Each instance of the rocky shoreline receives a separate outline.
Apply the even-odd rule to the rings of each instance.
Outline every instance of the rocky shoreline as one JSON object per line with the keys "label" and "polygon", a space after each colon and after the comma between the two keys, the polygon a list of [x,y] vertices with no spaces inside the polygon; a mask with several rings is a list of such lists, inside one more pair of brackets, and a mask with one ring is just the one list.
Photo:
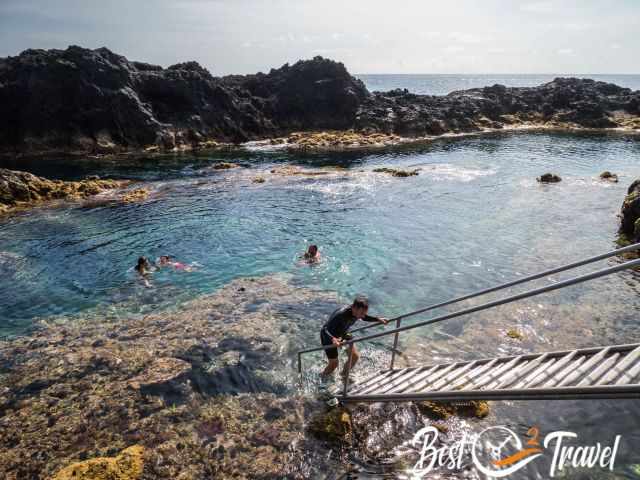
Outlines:
{"label": "rocky shoreline", "polygon": [[360,405],[350,409],[330,409],[296,385],[292,362],[294,349],[303,342],[302,322],[308,315],[323,316],[339,302],[334,294],[291,285],[286,277],[270,276],[235,280],[214,294],[202,296],[174,310],[127,318],[111,318],[99,309],[72,321],[51,319],[31,334],[0,344],[0,476],[9,480],[28,478],[82,479],[109,478],[135,479],[250,478],[310,478],[328,470],[347,467],[346,453],[370,460],[394,457],[388,451],[395,446],[387,433],[389,421],[397,424],[393,432],[410,438],[417,428],[429,422],[454,437],[464,425],[453,414],[483,417],[489,413],[485,404],[457,409],[432,403],[380,407]]}
{"label": "rocky shoreline", "polygon": [[[129,181],[94,178],[89,178],[79,181],[69,181],[51,180],[28,173],[0,168],[0,214],[8,213],[42,204],[56,200],[81,200],[107,191],[119,189],[129,185]],[[127,193],[122,200],[126,201]]]}
{"label": "rocky shoreline", "polygon": [[579,129],[640,131],[640,92],[610,84],[586,79],[560,78],[537,87],[508,88],[500,85],[453,92],[444,96],[417,95],[404,90],[372,93],[340,63],[318,57],[255,75],[215,77],[196,62],[181,63],[167,68],[129,60],[104,48],[93,50],[72,46],[65,50],[26,50],[18,56],[0,59],[0,153],[11,156],[40,155],[52,152],[87,155],[109,155],[131,152],[183,151],[214,148],[225,148],[251,141],[262,141],[295,149],[356,148],[381,146],[484,131],[527,129]]}

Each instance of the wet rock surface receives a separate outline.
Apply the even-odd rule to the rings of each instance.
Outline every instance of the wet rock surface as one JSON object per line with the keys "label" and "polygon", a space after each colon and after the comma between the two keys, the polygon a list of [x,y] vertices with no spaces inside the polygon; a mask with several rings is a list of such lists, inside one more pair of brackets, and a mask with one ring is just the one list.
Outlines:
{"label": "wet rock surface", "polygon": [[[23,338],[0,342],[0,476],[7,479],[46,478],[192,479],[197,478],[322,478],[343,472],[384,471],[405,467],[397,458],[415,459],[416,452],[398,452],[393,449],[425,424],[434,424],[453,439],[465,428],[463,411],[445,404],[366,405],[330,408],[312,395],[301,395],[292,364],[295,351],[308,335],[297,327],[307,315],[323,316],[338,304],[334,294],[302,288],[291,283],[286,277],[269,276],[235,280],[214,294],[197,298],[173,310],[129,318],[109,317],[98,311],[73,320],[49,319],[44,327]],[[473,417],[487,415],[484,405],[469,406],[466,411]]]}
{"label": "wet rock surface", "polygon": [[[294,447],[305,440],[305,417],[314,404],[295,395],[291,383],[290,349],[301,343],[296,319],[315,309],[334,308],[337,300],[331,295],[294,288],[278,277],[237,280],[214,295],[199,298],[173,311],[120,320],[100,318],[99,311],[93,316],[59,324],[54,320],[29,336],[0,344],[0,478],[48,478],[68,466],[99,457],[114,457],[126,448],[139,444],[144,450],[144,469],[141,478],[255,478],[263,475],[280,477],[291,473],[292,478],[306,478],[299,470],[313,447]],[[98,465],[114,462],[100,459]]]}
{"label": "wet rock surface", "polygon": [[45,179],[26,172],[4,169],[0,169],[0,214],[15,209],[35,205],[47,201],[61,199],[83,199],[107,190],[116,189],[123,186],[128,182],[112,180],[104,180],[93,178],[74,182]]}
{"label": "wet rock surface", "polygon": [[178,63],[167,68],[129,60],[105,48],[93,50],[72,46],[64,50],[26,50],[17,56],[0,59],[0,151],[12,155],[51,152],[110,154],[133,150],[151,152],[214,148],[252,140],[275,138],[274,143],[300,149],[345,148],[403,143],[402,137],[427,138],[442,135],[526,127],[640,130],[640,92],[589,79],[560,78],[537,87],[508,88],[501,85],[453,92],[445,96],[416,95],[404,90],[369,93],[362,82],[349,74],[343,64],[319,57],[254,75],[215,77],[196,62]]}
{"label": "wet rock surface", "polygon": [[540,183],[557,183],[562,181],[561,177],[555,174],[551,173],[546,173],[544,174],[543,174],[539,177],[537,177],[537,181]]}
{"label": "wet rock surface", "polygon": [[620,214],[621,222],[619,230],[620,236],[620,243],[625,244],[634,243],[640,241],[640,179],[636,179],[629,187],[625,198],[622,205]]}
{"label": "wet rock surface", "polygon": [[132,446],[122,451],[118,456],[111,458],[96,458],[76,463],[64,468],[55,475],[52,480],[136,480],[141,477],[143,469],[143,460],[144,448],[140,446]]}

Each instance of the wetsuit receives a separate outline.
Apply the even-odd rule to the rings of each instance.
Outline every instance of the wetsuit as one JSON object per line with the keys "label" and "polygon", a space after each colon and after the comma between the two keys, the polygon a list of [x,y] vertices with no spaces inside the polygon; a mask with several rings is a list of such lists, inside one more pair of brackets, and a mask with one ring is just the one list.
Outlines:
{"label": "wetsuit", "polygon": [[[322,328],[320,334],[321,342],[323,346],[328,346],[333,345],[332,341],[332,337],[339,338],[344,338],[348,331],[355,323],[358,319],[353,316],[351,306],[349,305],[338,309],[332,313],[329,319]],[[338,351],[336,347],[324,350],[329,359],[334,359],[338,358]],[[367,315],[361,320],[369,322],[380,322],[379,318]]]}

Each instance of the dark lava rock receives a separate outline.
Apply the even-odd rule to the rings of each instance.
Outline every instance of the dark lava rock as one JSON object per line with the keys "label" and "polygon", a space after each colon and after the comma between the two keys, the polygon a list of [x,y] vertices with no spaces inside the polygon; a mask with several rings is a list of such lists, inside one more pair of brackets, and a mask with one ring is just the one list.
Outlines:
{"label": "dark lava rock", "polygon": [[535,126],[593,128],[609,128],[623,125],[614,112],[623,112],[636,117],[640,99],[640,91],[633,91],[608,83],[576,78],[557,78],[551,82],[535,87],[516,87],[510,88],[500,85],[453,92],[445,96],[416,95],[400,89],[387,92],[376,92],[362,104],[356,119],[356,129],[370,131],[380,131],[410,136],[440,135],[447,132],[459,133],[501,128],[522,123]]}
{"label": "dark lava rock", "polygon": [[284,135],[297,130],[355,130],[359,132],[419,136],[478,131],[522,124],[557,127],[603,128],[640,125],[640,93],[608,83],[576,78],[560,78],[537,87],[510,88],[500,85],[454,92],[444,96],[417,95],[401,89],[370,94],[361,81],[351,76],[343,64],[319,57],[255,75],[216,77],[195,61],[180,63],[167,68],[129,60],[104,48],[93,50],[72,46],[64,50],[29,49],[14,57],[0,58],[0,153],[41,153],[53,150],[102,154],[142,148],[184,149],[210,147],[212,141],[237,142]]}
{"label": "dark lava rock", "polygon": [[561,181],[562,179],[558,175],[550,173],[546,173],[537,178],[537,181],[541,183],[556,183]]}
{"label": "dark lava rock", "polygon": [[630,186],[621,208],[621,218],[620,233],[624,238],[622,239],[632,243],[640,241],[640,179],[636,179]]}
{"label": "dark lava rock", "polygon": [[600,179],[614,183],[615,183],[619,182],[618,175],[613,173],[609,171],[603,171],[599,176]]}
{"label": "dark lava rock", "polygon": [[167,68],[131,61],[104,48],[93,50],[72,46],[64,50],[26,50],[18,56],[0,59],[0,147],[6,151],[40,152],[50,150],[109,152],[155,144],[170,148],[207,138],[236,142],[277,134],[291,129],[344,128],[352,124],[358,107],[369,94],[362,82],[350,76],[343,65],[320,57],[275,69],[266,74],[217,78],[195,62],[180,63]]}

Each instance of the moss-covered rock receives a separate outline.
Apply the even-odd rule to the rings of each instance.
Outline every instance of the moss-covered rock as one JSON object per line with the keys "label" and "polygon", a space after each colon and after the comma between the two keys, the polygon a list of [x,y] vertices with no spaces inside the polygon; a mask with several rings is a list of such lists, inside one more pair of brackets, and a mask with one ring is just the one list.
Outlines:
{"label": "moss-covered rock", "polygon": [[128,182],[112,180],[102,180],[98,178],[87,179],[80,181],[69,181],[51,180],[25,172],[5,169],[0,169],[0,213],[31,206],[51,200],[62,199],[82,199],[105,191],[121,187]]}
{"label": "moss-covered rock", "polygon": [[224,170],[231,169],[239,167],[239,165],[234,163],[228,162],[221,162],[214,165],[213,168],[217,170]]}
{"label": "moss-covered rock", "polygon": [[125,193],[122,197],[122,201],[125,203],[134,203],[142,201],[148,198],[149,194],[149,190],[142,188],[131,190]]}
{"label": "moss-covered rock", "polygon": [[144,460],[144,449],[141,445],[136,445],[123,450],[117,457],[105,457],[95,458],[73,464],[66,467],[59,471],[53,478],[53,480],[136,480],[140,478],[143,472]]}
{"label": "moss-covered rock", "polygon": [[318,438],[332,443],[339,442],[350,442],[353,429],[350,411],[343,407],[337,407],[323,412],[319,412],[310,419],[308,427],[308,431]]}
{"label": "moss-covered rock", "polygon": [[434,419],[443,420],[452,416],[456,416],[482,418],[486,417],[489,413],[489,406],[487,402],[483,401],[455,402],[455,403],[431,401],[417,402],[417,405],[422,414]]}
{"label": "moss-covered rock", "polygon": [[561,177],[555,174],[551,173],[546,173],[537,178],[537,181],[541,183],[557,183],[561,181]]}
{"label": "moss-covered rock", "polygon": [[617,183],[619,181],[618,176],[618,175],[613,173],[609,171],[603,171],[599,176],[600,180],[608,181],[613,183]]}
{"label": "moss-covered rock", "polygon": [[390,174],[395,177],[406,177],[415,176],[419,175],[419,169],[409,170],[390,168],[382,167],[384,168],[377,168],[372,171],[379,173],[385,173]]}
{"label": "moss-covered rock", "polygon": [[300,132],[296,132],[283,139],[275,139],[270,142],[274,145],[284,144],[293,149],[312,150],[335,149],[373,147],[379,147],[401,143],[402,139],[398,135],[375,132],[370,133],[362,132],[357,132],[353,130],[347,130],[345,131]]}
{"label": "moss-covered rock", "polygon": [[636,179],[629,187],[621,208],[621,222],[619,232],[628,243],[636,243],[640,238],[640,223],[637,221],[640,220],[640,179]]}
{"label": "moss-covered rock", "polygon": [[517,329],[513,328],[512,328],[508,330],[507,329],[506,335],[511,338],[514,339],[519,340],[523,340],[524,338],[523,334]]}

